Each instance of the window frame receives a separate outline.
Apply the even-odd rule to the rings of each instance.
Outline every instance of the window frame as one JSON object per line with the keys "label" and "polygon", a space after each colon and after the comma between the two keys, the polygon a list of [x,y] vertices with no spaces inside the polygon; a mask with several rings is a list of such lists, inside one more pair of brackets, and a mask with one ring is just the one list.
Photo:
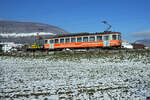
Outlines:
{"label": "window frame", "polygon": [[89,41],[88,37],[83,37],[83,42],[88,42]]}
{"label": "window frame", "polygon": [[[76,41],[76,37],[71,37],[71,41],[71,43],[75,43]],[[72,41],[73,40],[74,38],[74,41]]]}
{"label": "window frame", "polygon": [[[112,40],[119,40],[116,38],[119,36],[115,35],[112,35]],[[115,39],[114,38],[113,36],[115,36]]]}
{"label": "window frame", "polygon": [[118,39],[116,40],[121,40],[121,35],[117,35],[117,37]]}
{"label": "window frame", "polygon": [[[61,43],[65,43],[65,39],[63,38],[61,38],[60,40],[60,44]],[[63,42],[62,41],[63,39]]]}
{"label": "window frame", "polygon": [[[55,39],[54,42],[55,44],[59,43],[59,39]],[[57,42],[55,41],[58,40]]]}
{"label": "window frame", "polygon": [[[67,38],[65,38],[65,43],[66,43],[70,43],[70,42],[70,38]],[[67,41],[67,39],[69,40],[68,42]]]}
{"label": "window frame", "polygon": [[50,40],[50,44],[53,44],[54,42],[54,40]]}
{"label": "window frame", "polygon": [[[102,36],[96,36],[96,40],[99,41],[102,41],[103,40]],[[100,38],[99,39],[101,40],[98,40],[98,37],[102,37]]]}
{"label": "window frame", "polygon": [[[110,38],[110,36],[108,35],[104,35],[103,38],[104,41],[108,41]],[[107,37],[109,38],[106,38]]]}
{"label": "window frame", "polygon": [[[77,42],[83,42],[82,41],[82,37],[77,37]],[[79,40],[80,38],[80,41]]]}
{"label": "window frame", "polygon": [[[89,41],[95,41],[96,40],[95,37],[96,36],[90,36],[89,39]],[[94,40],[90,40],[93,38]]]}

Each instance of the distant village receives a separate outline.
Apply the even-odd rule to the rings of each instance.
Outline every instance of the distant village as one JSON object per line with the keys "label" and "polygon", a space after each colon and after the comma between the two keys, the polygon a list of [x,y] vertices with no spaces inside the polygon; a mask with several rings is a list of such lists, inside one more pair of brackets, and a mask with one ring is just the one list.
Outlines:
{"label": "distant village", "polygon": [[[0,42],[0,51],[6,53],[17,51],[23,49],[23,47],[26,45],[22,44],[17,44],[13,42]],[[130,44],[129,42],[123,41],[122,44],[121,48],[126,49],[139,49],[137,50],[142,49],[150,49],[150,47],[148,47],[143,44],[138,43],[134,43]]]}

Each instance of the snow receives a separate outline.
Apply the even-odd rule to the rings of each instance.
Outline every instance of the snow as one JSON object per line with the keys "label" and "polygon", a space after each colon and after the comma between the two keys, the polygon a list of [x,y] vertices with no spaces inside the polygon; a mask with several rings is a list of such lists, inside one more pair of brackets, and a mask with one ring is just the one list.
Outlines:
{"label": "snow", "polygon": [[133,49],[133,46],[127,42],[123,41],[122,44],[123,49],[124,48]]}
{"label": "snow", "polygon": [[56,35],[56,34],[48,32],[35,32],[31,33],[7,33],[3,34],[5,33],[0,33],[0,36],[5,37],[22,37],[33,36],[37,36],[37,33],[39,33],[39,35]]}
{"label": "snow", "polygon": [[23,57],[21,58],[17,57],[13,57],[1,56],[0,59],[0,99],[8,99],[19,100],[23,99],[28,100],[34,99],[37,100],[57,100],[61,99],[63,100],[70,99],[75,100],[79,99],[84,100],[125,100],[132,99],[141,100],[146,99],[146,97],[150,96],[150,69],[149,56],[145,55],[139,55],[135,57],[131,58],[131,55],[127,54],[124,59],[119,58],[119,56],[95,58],[88,59],[83,57],[78,60],[62,59],[55,59],[51,56],[44,57],[38,58],[33,58]]}
{"label": "snow", "polygon": [[16,51],[18,51],[14,48],[18,47],[22,47],[24,45],[20,44],[16,44],[13,42],[1,42],[0,45],[2,45],[2,48],[3,52],[11,52],[11,50]]}

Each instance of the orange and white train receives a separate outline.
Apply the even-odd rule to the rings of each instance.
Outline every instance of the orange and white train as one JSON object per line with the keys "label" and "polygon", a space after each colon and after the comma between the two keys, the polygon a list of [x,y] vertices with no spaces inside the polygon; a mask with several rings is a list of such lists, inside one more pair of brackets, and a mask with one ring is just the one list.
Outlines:
{"label": "orange and white train", "polygon": [[75,34],[59,35],[57,35],[53,37],[46,39],[44,39],[44,49],[51,50],[56,50],[56,49],[60,50],[68,48],[72,49],[81,48],[91,48],[95,47],[97,48],[114,47],[121,47],[121,34],[120,32],[116,32],[104,31],[106,32],[98,33],[89,33]]}

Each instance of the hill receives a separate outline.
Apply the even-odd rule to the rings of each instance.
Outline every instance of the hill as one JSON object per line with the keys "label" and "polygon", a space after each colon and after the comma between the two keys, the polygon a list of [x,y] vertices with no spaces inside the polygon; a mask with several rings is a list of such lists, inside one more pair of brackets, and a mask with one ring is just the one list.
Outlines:
{"label": "hill", "polygon": [[0,20],[0,33],[25,33],[40,32],[48,32],[58,34],[62,34],[69,33],[64,30],[58,27],[46,24],[31,22],[24,22],[10,21]]}
{"label": "hill", "polygon": [[142,40],[136,40],[135,43],[144,44],[146,46],[150,47],[150,39],[144,39]]}
{"label": "hill", "polygon": [[58,27],[51,25],[41,23],[31,22],[24,22],[12,21],[0,20],[0,41],[3,42],[12,42],[24,44],[24,43],[29,44],[33,43],[34,39],[35,40],[37,33],[38,33],[44,37],[45,37],[45,38],[50,36],[53,35],[68,34],[68,32]]}

